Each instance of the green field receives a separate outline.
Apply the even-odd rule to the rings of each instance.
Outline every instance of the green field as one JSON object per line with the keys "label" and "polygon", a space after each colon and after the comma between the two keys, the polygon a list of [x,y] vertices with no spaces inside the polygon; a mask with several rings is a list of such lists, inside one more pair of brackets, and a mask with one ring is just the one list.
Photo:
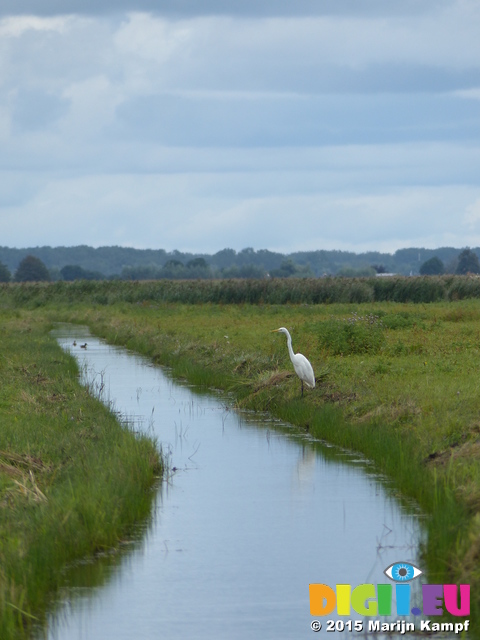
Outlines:
{"label": "green field", "polygon": [[[312,304],[300,301],[296,304],[251,303],[224,304],[201,301],[200,290],[206,299],[213,297],[215,284],[194,287],[194,283],[168,285],[168,300],[164,283],[78,283],[57,285],[46,287],[5,287],[0,294],[0,303],[7,314],[17,313],[16,325],[67,321],[88,324],[94,333],[150,356],[154,361],[171,367],[174,374],[200,385],[228,390],[242,407],[268,411],[327,441],[357,450],[375,462],[377,469],[391,477],[402,496],[415,499],[427,515],[428,539],[422,554],[429,581],[471,583],[472,592],[472,624],[478,627],[480,566],[480,403],[478,385],[478,363],[480,359],[480,300],[442,295],[439,302],[363,302]],[[288,357],[285,337],[270,330],[285,326],[292,334],[294,350],[302,352],[313,363],[318,385],[300,397],[300,386]],[[455,279],[456,290],[475,289],[477,282]],[[235,298],[235,282],[223,284]],[[187,296],[198,296],[195,304],[182,302]],[[271,283],[276,296],[280,285]],[[401,286],[416,290],[411,282]],[[435,278],[430,291],[439,286]],[[238,286],[245,292],[245,282]],[[352,282],[345,287],[352,292]]]}

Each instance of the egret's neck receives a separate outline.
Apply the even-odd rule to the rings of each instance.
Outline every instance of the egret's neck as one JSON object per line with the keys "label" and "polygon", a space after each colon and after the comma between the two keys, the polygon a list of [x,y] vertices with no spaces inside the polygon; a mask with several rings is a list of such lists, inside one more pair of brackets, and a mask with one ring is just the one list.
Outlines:
{"label": "egret's neck", "polygon": [[291,337],[289,333],[286,334],[287,340],[287,344],[290,357],[291,360],[293,361],[294,354],[292,346],[292,341]]}

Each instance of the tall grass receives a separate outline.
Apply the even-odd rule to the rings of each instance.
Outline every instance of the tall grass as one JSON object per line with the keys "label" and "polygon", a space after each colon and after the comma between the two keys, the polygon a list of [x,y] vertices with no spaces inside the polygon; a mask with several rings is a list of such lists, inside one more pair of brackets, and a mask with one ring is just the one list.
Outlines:
{"label": "tall grass", "polygon": [[0,285],[0,302],[33,308],[45,305],[53,301],[70,303],[87,302],[99,305],[106,305],[121,302],[131,303],[152,302],[162,303],[269,304],[330,304],[337,303],[400,302],[428,303],[445,300],[457,300],[480,297],[480,279],[474,276],[418,276],[413,277],[364,278],[266,279],[172,281],[168,280],[132,282],[118,281],[77,281],[71,282],[7,284]]}
{"label": "tall grass", "polygon": [[384,329],[382,321],[378,316],[371,314],[361,316],[355,312],[347,318],[340,319],[336,318],[332,318],[317,325],[320,337],[320,345],[334,355],[346,355],[368,353],[372,354],[377,353],[384,346],[385,342]]}

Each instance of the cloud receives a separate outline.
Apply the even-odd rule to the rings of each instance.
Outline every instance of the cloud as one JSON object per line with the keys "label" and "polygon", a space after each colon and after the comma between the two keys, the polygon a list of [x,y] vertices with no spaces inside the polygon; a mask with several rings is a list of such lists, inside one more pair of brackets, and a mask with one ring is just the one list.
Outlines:
{"label": "cloud", "polygon": [[[69,3],[69,15],[61,15],[65,3],[41,2],[43,15],[27,15],[34,3],[7,0],[0,23],[0,173],[0,215],[5,231],[3,242],[19,246],[33,244],[118,244],[215,251],[225,246],[268,248],[283,250],[322,248],[380,248],[452,242],[464,244],[477,223],[477,202],[480,197],[478,92],[480,85],[480,43],[477,32],[480,5],[470,0],[433,2],[255,2],[163,2],[157,12],[146,2]],[[455,222],[464,211],[464,224]]]}
{"label": "cloud", "polygon": [[69,0],[66,11],[64,0],[42,0],[41,5],[35,0],[3,0],[0,9],[0,15],[10,15],[27,14],[47,16],[67,13],[76,14],[99,15],[107,13],[121,13],[131,11],[151,12],[169,16],[181,16],[194,17],[203,15],[261,16],[328,15],[348,14],[389,15],[417,14],[430,11],[442,4],[449,4],[444,0],[424,0],[420,3],[416,0],[404,0],[400,3],[387,3],[383,0],[365,0],[361,3],[356,0],[321,0],[295,0],[238,0],[228,3],[223,0],[142,0]]}
{"label": "cloud", "polygon": [[[172,21],[136,13],[117,21],[88,18],[8,18],[0,23],[4,36],[5,59],[11,61],[0,73],[3,110],[15,124],[31,128],[35,101],[21,100],[21,96],[43,96],[37,114],[39,123],[50,124],[62,115],[62,134],[99,140],[98,135],[155,140],[159,144],[191,146],[213,146],[316,145],[426,139],[471,139],[479,134],[476,100],[466,98],[465,87],[480,86],[480,69],[472,63],[480,57],[478,38],[465,47],[465,30],[451,36],[448,56],[428,34],[428,29],[411,20],[404,26],[363,18],[339,18],[236,20],[229,18],[208,18]],[[452,66],[450,49],[470,52],[461,69]],[[408,42],[420,43],[421,51],[402,42],[405,29],[410,33]],[[429,60],[436,51],[438,61]]]}
{"label": "cloud", "polygon": [[466,12],[453,5],[433,16],[410,16],[400,20],[382,17],[348,16],[335,16],[251,19],[235,19],[228,17],[206,17],[173,21],[138,13],[130,14],[114,38],[120,57],[128,56],[132,70],[150,73],[151,90],[195,90],[199,91],[290,92],[307,94],[380,92],[399,93],[406,91],[436,91],[459,90],[480,85],[479,67],[480,43],[474,26],[480,20],[480,4]]}
{"label": "cloud", "polygon": [[92,244],[96,246],[115,244],[146,247],[214,252],[226,246],[239,250],[246,246],[284,251],[330,248],[355,250],[382,249],[393,251],[403,246],[444,246],[449,240],[460,246],[467,244],[464,226],[450,223],[473,202],[480,199],[480,189],[476,186],[467,187],[455,186],[410,187],[384,186],[380,193],[372,193],[371,185],[364,187],[358,183],[345,193],[341,184],[334,190],[325,175],[323,184],[300,173],[262,171],[264,172],[150,174],[146,175],[116,174],[66,177],[49,174],[42,187],[32,190],[29,202],[5,203],[2,216],[5,227],[3,242],[11,246],[27,246],[41,244],[65,244],[64,237],[72,238],[70,244]]}
{"label": "cloud", "polygon": [[166,93],[165,94],[136,97],[121,104],[117,111],[119,136],[123,133],[139,139],[145,138],[173,146],[291,146],[298,145],[317,146],[337,144],[371,144],[443,139],[472,141],[480,136],[480,119],[476,102],[463,100],[459,106],[458,100],[449,95],[422,95],[402,96],[385,94],[360,96],[355,94],[348,96],[329,95],[313,96],[306,101],[303,96],[266,98],[257,100],[249,98],[187,97]]}

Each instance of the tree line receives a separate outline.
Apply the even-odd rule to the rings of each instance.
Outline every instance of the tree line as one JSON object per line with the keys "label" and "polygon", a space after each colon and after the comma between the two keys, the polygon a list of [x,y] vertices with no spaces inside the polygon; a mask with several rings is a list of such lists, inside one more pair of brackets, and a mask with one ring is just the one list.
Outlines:
{"label": "tree line", "polygon": [[[0,282],[57,281],[119,279],[123,280],[194,279],[228,279],[297,278],[331,276],[356,277],[370,277],[379,274],[394,273],[398,275],[430,275],[480,273],[479,249],[466,249],[441,248],[437,250],[415,249],[404,249],[391,254],[382,254],[375,252],[360,254],[332,251],[303,252],[285,255],[263,250],[245,249],[239,252],[229,249],[225,249],[211,256],[196,256],[175,251],[169,254],[162,250],[140,250],[117,247],[105,247],[97,249],[90,247],[55,248],[47,247],[33,249],[29,252],[19,249],[0,248]],[[129,259],[131,263],[124,264],[121,259]],[[104,271],[98,268],[99,261],[104,267]],[[156,261],[149,261],[155,253]],[[419,262],[422,255],[426,260]]]}

